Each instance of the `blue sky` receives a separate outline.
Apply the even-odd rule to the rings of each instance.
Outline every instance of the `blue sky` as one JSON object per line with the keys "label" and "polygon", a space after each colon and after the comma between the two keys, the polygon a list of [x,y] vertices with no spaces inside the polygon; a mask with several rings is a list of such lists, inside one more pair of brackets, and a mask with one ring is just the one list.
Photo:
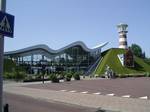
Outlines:
{"label": "blue sky", "polygon": [[143,51],[145,51],[147,56],[150,57],[150,0],[7,0],[7,12],[11,14],[15,15],[15,31],[14,38],[5,38],[5,51],[15,50],[38,44],[46,44],[53,49],[58,49],[76,41],[82,41],[90,48],[104,42],[111,42],[103,50],[113,47],[115,48],[118,47],[118,34],[117,30],[116,25],[120,23],[127,23],[129,26],[128,31],[128,44],[136,43],[142,47]]}

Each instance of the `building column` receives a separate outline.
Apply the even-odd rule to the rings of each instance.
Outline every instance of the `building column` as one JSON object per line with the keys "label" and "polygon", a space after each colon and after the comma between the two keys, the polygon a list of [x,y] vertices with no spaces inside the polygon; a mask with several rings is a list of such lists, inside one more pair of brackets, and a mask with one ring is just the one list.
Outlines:
{"label": "building column", "polygon": [[33,65],[34,55],[32,53],[31,58],[31,65]]}
{"label": "building column", "polygon": [[42,60],[44,60],[44,55],[42,55]]}

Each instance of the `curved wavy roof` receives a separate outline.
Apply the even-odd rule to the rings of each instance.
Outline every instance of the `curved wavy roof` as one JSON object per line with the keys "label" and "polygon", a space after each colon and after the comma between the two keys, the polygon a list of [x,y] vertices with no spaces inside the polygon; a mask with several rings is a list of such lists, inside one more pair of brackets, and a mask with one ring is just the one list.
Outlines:
{"label": "curved wavy roof", "polygon": [[78,45],[82,47],[85,51],[90,52],[92,52],[94,49],[94,51],[98,49],[100,49],[109,43],[107,42],[103,43],[97,46],[92,49],[88,48],[83,42],[79,41],[75,42],[74,42],[60,49],[56,50],[54,50],[48,47],[47,45],[41,44],[29,47],[18,50],[6,52],[4,53],[5,55],[18,54],[30,51],[33,51],[38,49],[42,49],[50,53],[55,54],[56,54],[63,51],[67,49]]}

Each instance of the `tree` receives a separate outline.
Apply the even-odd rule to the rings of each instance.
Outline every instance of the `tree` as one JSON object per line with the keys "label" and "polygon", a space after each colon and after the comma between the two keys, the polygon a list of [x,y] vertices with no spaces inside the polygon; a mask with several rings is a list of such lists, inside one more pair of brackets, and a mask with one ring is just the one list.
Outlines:
{"label": "tree", "polygon": [[140,46],[136,44],[132,44],[131,46],[131,50],[134,52],[132,53],[138,57],[143,57],[143,55],[142,50]]}

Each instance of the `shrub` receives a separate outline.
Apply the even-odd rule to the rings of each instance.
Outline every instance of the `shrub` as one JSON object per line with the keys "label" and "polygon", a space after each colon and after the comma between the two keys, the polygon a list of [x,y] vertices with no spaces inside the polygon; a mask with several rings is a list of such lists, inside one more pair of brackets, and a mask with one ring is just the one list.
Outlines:
{"label": "shrub", "polygon": [[42,75],[43,74],[37,74],[33,75],[32,73],[32,76],[34,76],[34,79],[41,79]]}
{"label": "shrub", "polygon": [[63,73],[62,74],[58,74],[57,77],[59,80],[64,79],[64,77],[65,77]]}
{"label": "shrub", "polygon": [[3,77],[5,78],[3,79],[13,79],[14,78],[14,74],[13,73],[5,72]]}
{"label": "shrub", "polygon": [[19,71],[16,72],[17,71],[12,72],[11,73],[9,72],[5,72],[3,77],[5,78],[3,79],[13,79],[17,81],[24,80],[26,76],[25,72]]}
{"label": "shrub", "polygon": [[24,80],[32,80],[34,78],[30,75],[26,76]]}
{"label": "shrub", "polygon": [[19,71],[21,72],[17,71],[15,72],[14,73],[14,78],[17,82],[18,81],[25,79],[26,75],[25,76],[25,72],[23,72]]}
{"label": "shrub", "polygon": [[74,79],[76,80],[80,80],[80,74],[76,72],[76,73],[73,74]]}
{"label": "shrub", "polygon": [[148,72],[147,72],[143,74],[147,77],[150,77],[150,73]]}
{"label": "shrub", "polygon": [[126,78],[128,76],[124,75],[118,75],[119,78]]}
{"label": "shrub", "polygon": [[146,75],[140,74],[133,74],[132,77],[144,77]]}
{"label": "shrub", "polygon": [[50,76],[50,80],[55,83],[58,83],[59,81],[59,79],[58,79],[56,74],[51,74]]}
{"label": "shrub", "polygon": [[71,81],[72,75],[72,73],[68,72],[67,74],[66,72],[65,79],[67,81]]}

